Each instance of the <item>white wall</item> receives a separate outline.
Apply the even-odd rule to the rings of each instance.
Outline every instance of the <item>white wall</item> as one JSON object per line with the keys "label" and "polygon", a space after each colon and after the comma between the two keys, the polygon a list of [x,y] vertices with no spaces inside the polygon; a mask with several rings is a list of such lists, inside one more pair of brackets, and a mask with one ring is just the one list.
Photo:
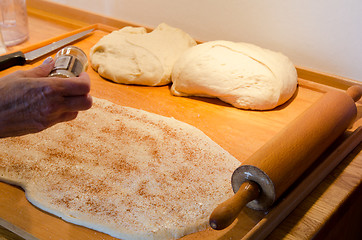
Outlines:
{"label": "white wall", "polygon": [[282,52],[290,58],[296,65],[306,67],[320,71],[362,81],[362,0],[356,0],[127,0],[50,0],[86,10],[147,26],[154,27],[160,23],[165,22],[172,26],[179,27],[197,39],[205,41],[219,39],[250,42],[266,48]]}

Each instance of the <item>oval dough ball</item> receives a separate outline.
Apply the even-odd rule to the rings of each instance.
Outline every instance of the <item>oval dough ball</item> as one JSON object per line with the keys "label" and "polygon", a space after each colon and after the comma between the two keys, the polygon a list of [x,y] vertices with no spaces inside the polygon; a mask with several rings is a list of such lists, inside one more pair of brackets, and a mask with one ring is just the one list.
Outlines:
{"label": "oval dough ball", "polygon": [[238,108],[246,109],[263,110],[272,109],[284,103],[293,96],[297,86],[297,72],[292,62],[283,54],[266,49],[261,48],[255,45],[246,43],[238,43],[227,41],[211,41],[193,47],[186,51],[175,63],[172,74],[172,81],[171,94],[178,96],[193,96],[216,97]]}
{"label": "oval dough ball", "polygon": [[196,45],[195,40],[191,38],[188,34],[179,29],[171,27],[163,23],[158,26],[154,31],[147,33],[146,29],[141,27],[126,27],[120,30],[115,31],[105,36],[96,44],[91,48],[90,55],[91,66],[103,77],[118,83],[145,85],[152,86],[165,85],[171,82],[170,78],[172,69],[174,63],[184,51],[191,47]]}

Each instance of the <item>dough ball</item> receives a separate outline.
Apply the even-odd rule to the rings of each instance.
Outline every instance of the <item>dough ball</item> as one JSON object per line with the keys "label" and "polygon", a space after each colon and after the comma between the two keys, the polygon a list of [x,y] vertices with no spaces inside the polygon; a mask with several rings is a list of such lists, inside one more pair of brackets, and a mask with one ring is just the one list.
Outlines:
{"label": "dough ball", "polygon": [[191,38],[188,34],[179,29],[171,27],[163,23],[158,26],[154,31],[147,33],[146,29],[141,27],[126,27],[120,30],[114,31],[100,39],[100,41],[91,48],[90,55],[91,66],[103,77],[118,83],[145,85],[152,86],[165,85],[171,82],[170,78],[172,69],[174,63],[184,51],[191,47],[196,45],[195,40]]}
{"label": "dough ball", "polygon": [[297,86],[297,75],[296,70],[293,64],[285,55],[247,43],[238,43],[227,41],[211,41],[193,47],[186,51],[177,61],[174,66],[172,74],[172,79],[173,83],[171,89],[172,94],[179,96],[195,96],[214,97],[231,104],[238,108],[246,109],[263,110],[272,109],[284,103],[291,98],[295,91]]}

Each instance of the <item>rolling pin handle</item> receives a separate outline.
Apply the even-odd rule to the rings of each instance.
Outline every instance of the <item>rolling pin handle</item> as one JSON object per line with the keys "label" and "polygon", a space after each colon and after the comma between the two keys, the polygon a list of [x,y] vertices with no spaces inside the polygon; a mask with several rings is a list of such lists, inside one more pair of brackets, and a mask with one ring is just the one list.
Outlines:
{"label": "rolling pin handle", "polygon": [[347,94],[356,102],[361,98],[362,94],[362,87],[357,85],[356,85],[349,87],[347,90]]}
{"label": "rolling pin handle", "polygon": [[227,227],[232,224],[234,220],[235,220],[247,203],[258,198],[260,191],[258,184],[252,181],[247,181],[241,184],[239,189],[234,196],[222,203],[217,206],[214,210],[210,216],[209,223],[212,228],[216,230],[221,230]]}

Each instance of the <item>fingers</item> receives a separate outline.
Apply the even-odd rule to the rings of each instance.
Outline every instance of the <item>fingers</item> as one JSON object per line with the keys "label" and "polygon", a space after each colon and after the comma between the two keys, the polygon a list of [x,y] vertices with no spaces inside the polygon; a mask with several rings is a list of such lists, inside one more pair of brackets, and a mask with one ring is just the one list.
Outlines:
{"label": "fingers", "polygon": [[65,78],[51,78],[50,81],[59,87],[57,87],[57,88],[64,97],[74,96],[85,95],[89,93],[90,91],[90,79],[88,74],[84,72],[82,73],[81,73],[79,77]]}
{"label": "fingers", "polygon": [[[59,86],[58,91],[62,91],[62,95],[66,97],[69,96],[75,96],[88,94],[90,90],[90,79],[88,73],[83,72],[78,76],[80,77],[64,78],[53,77],[51,78],[46,78],[46,80],[50,82]],[[43,64],[30,70],[23,72],[24,76],[30,78],[35,78],[44,77],[48,76],[54,65],[54,62],[52,58],[47,58],[43,63]]]}
{"label": "fingers", "polygon": [[20,71],[21,77],[30,78],[47,77],[50,73],[53,68],[55,63],[53,59],[50,57],[48,57],[48,58],[44,60],[44,62],[40,65],[36,67],[26,71]]}
{"label": "fingers", "polygon": [[53,68],[54,66],[54,61],[50,56],[40,65],[32,69],[25,71],[17,71],[5,77],[10,78],[17,78],[15,79],[21,78],[32,79],[34,83],[35,77],[39,81],[43,82],[45,85],[52,86],[51,88],[58,93],[65,97],[71,96],[75,96],[84,95],[88,94],[90,90],[90,80],[89,76],[86,72],[82,72],[78,77],[65,78],[53,77],[47,77]]}
{"label": "fingers", "polygon": [[63,122],[74,120],[77,117],[78,113],[79,112],[65,112],[55,116],[50,117],[43,119],[34,119],[32,125],[33,126],[32,128],[28,128],[28,133],[33,133],[42,131],[58,123]]}
{"label": "fingers", "polygon": [[87,109],[91,108],[92,104],[92,97],[88,94],[86,95],[71,97],[66,97],[64,100],[64,111],[70,112],[87,110]]}
{"label": "fingers", "polygon": [[[1,78],[2,87],[0,87],[0,137],[5,136],[20,135],[42,131],[42,130],[60,122],[70,121],[76,118],[79,111],[83,111],[92,107],[92,98],[90,94],[90,79],[88,73],[81,73],[80,77],[66,78],[47,77],[54,65],[53,59],[48,59],[41,65],[30,70],[24,71],[18,71]],[[6,127],[1,126],[6,121]]]}
{"label": "fingers", "polygon": [[89,93],[90,89],[90,82],[88,74],[84,73],[80,77],[70,78],[58,78],[50,79],[50,82],[47,83],[40,94],[42,97],[42,102],[43,106],[41,110],[44,116],[49,115],[57,115],[62,114],[68,112],[72,112],[83,111],[91,108],[92,104],[92,98]]}
{"label": "fingers", "polygon": [[[69,78],[55,78],[51,80],[57,85],[61,85],[61,87],[57,87],[54,89],[58,89],[58,92],[52,92],[48,97],[47,103],[51,105],[56,108],[51,111],[48,116],[54,118],[56,122],[60,122],[72,120],[77,116],[77,112],[87,110],[92,107],[92,98],[89,93],[90,89],[90,79],[88,73],[82,73],[79,77]],[[54,97],[57,95],[63,97]]]}
{"label": "fingers", "polygon": [[55,124],[58,122],[64,122],[73,120],[77,117],[78,113],[79,112],[65,112],[67,113],[63,113],[54,123]]}
{"label": "fingers", "polygon": [[15,78],[28,78],[26,79],[42,78],[41,81],[48,82],[48,86],[55,86],[56,91],[64,96],[71,96],[84,95],[89,93],[90,89],[90,80],[89,76],[86,72],[81,73],[79,77],[66,78],[52,77],[47,77],[53,68],[54,66],[54,61],[50,56],[40,65],[32,69],[25,71],[19,71],[15,72],[8,77]]}
{"label": "fingers", "polygon": [[42,107],[38,109],[42,116],[47,116],[56,118],[61,114],[69,112],[74,112],[86,110],[92,107],[92,98],[89,93],[90,91],[90,79],[88,73],[82,73],[79,77],[65,78],[33,78],[31,81],[37,86],[42,86],[37,88],[41,91],[32,95],[39,97],[30,97],[31,100],[40,103],[38,104],[34,104],[35,107],[41,104]]}

